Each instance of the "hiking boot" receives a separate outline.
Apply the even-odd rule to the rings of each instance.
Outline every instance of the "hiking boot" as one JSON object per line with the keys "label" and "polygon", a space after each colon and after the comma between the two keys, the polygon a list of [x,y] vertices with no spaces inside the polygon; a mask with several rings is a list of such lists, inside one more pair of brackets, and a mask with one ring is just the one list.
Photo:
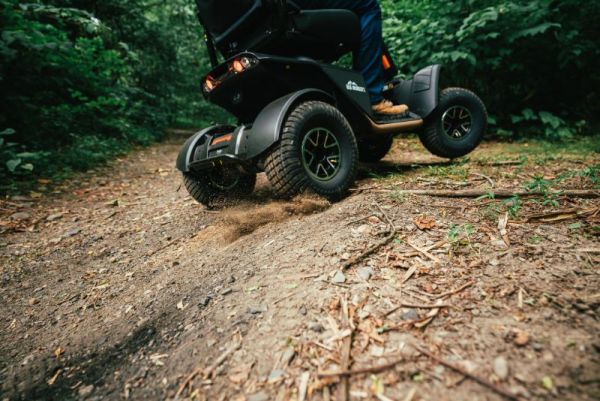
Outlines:
{"label": "hiking boot", "polygon": [[405,116],[408,112],[408,106],[403,104],[401,105],[394,105],[391,101],[387,100],[382,100],[381,102],[372,106],[372,109],[375,114],[386,116]]}

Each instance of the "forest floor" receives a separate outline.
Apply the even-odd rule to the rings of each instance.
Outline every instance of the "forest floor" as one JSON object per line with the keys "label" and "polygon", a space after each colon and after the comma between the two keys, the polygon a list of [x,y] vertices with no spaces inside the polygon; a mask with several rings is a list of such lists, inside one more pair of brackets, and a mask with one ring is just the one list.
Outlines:
{"label": "forest floor", "polygon": [[[599,155],[586,145],[560,148],[545,145],[485,143],[468,158],[450,163],[430,156],[414,139],[400,140],[382,163],[361,167],[361,177],[351,196],[333,205],[306,195],[289,202],[275,202],[263,175],[251,200],[216,211],[207,211],[188,196],[173,165],[180,143],[172,141],[141,150],[57,186],[41,181],[43,188],[26,196],[0,201],[0,400],[346,400],[416,401],[525,399],[600,400],[600,200],[554,194],[551,188],[597,190]],[[507,199],[436,197],[404,193],[405,189],[462,191],[473,188],[485,194],[500,189],[521,190],[525,187],[540,193]],[[356,260],[377,243],[382,245],[364,259]]]}

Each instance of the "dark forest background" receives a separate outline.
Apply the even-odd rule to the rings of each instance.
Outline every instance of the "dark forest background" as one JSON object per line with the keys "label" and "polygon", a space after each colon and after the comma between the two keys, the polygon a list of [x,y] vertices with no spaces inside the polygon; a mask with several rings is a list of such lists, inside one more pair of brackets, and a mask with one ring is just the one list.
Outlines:
{"label": "dark forest background", "polygon": [[[197,127],[226,117],[222,111],[205,103],[201,97],[199,79],[209,66],[192,0],[74,0],[34,1],[0,0],[0,111],[0,176],[2,192],[16,188],[18,183],[43,177],[57,179],[75,170],[84,170],[136,146],[149,144],[162,138],[167,127]],[[449,84],[465,86],[479,93],[490,110],[491,136],[511,139],[534,138],[552,141],[565,141],[581,135],[594,134],[598,126],[600,67],[600,2],[571,0],[515,0],[511,1],[463,0],[444,2],[437,0],[382,0],[385,17],[386,40],[406,77],[432,62],[445,64],[444,76]]]}

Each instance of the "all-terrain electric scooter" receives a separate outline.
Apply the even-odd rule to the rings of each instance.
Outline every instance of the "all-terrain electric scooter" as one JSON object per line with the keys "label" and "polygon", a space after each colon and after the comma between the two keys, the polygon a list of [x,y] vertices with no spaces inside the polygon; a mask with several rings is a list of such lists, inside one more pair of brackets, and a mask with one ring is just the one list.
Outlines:
{"label": "all-terrain electric scooter", "polygon": [[[205,29],[208,53],[214,69],[202,80],[203,94],[209,101],[222,107],[238,119],[238,125],[215,125],[201,130],[186,141],[177,159],[177,168],[182,172],[186,189],[199,202],[209,206],[216,198],[248,196],[253,191],[257,172],[265,171],[276,195],[287,199],[307,189],[332,200],[342,199],[354,181],[359,161],[376,163],[390,150],[394,135],[406,132],[418,132],[423,145],[436,156],[455,158],[469,153],[480,143],[487,125],[487,112],[481,100],[470,91],[460,88],[439,89],[441,65],[432,65],[421,70],[410,80],[395,79],[397,69],[387,51],[382,58],[388,81],[384,96],[395,103],[409,105],[409,114],[396,119],[382,119],[373,113],[363,76],[357,71],[331,64],[360,46],[360,26],[358,16],[349,10],[300,10],[289,0],[240,0],[236,2],[197,0],[200,21]],[[218,64],[218,51],[226,59]],[[232,2],[239,8],[232,11]]]}

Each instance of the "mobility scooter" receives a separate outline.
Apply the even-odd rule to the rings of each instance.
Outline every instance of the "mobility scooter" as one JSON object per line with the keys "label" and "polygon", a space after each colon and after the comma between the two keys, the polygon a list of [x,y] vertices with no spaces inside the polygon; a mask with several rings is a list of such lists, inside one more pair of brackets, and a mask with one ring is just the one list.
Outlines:
{"label": "mobility scooter", "polygon": [[[202,90],[206,99],[230,112],[237,120],[237,125],[215,125],[201,130],[186,141],[177,158],[176,166],[182,172],[185,186],[192,197],[208,207],[218,199],[248,196],[254,189],[257,173],[265,171],[277,197],[290,198],[307,189],[334,201],[342,198],[354,182],[359,161],[378,162],[390,150],[394,135],[406,132],[418,133],[423,144],[432,154],[447,158],[456,158],[469,153],[480,143],[487,125],[487,112],[481,100],[470,91],[460,88],[439,89],[441,65],[431,65],[419,71],[411,80],[396,79],[397,70],[387,50],[382,57],[387,83],[384,96],[395,103],[409,105],[409,113],[394,119],[383,118],[373,113],[363,76],[357,71],[334,63],[360,45],[360,27],[358,15],[348,10],[301,10],[288,0],[240,0],[233,2],[218,0],[197,0],[199,19],[205,30],[205,40],[213,70],[202,79]],[[225,61],[219,65],[219,52]]]}

